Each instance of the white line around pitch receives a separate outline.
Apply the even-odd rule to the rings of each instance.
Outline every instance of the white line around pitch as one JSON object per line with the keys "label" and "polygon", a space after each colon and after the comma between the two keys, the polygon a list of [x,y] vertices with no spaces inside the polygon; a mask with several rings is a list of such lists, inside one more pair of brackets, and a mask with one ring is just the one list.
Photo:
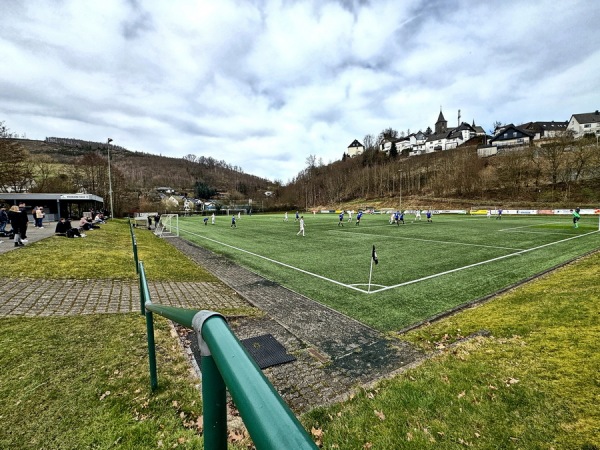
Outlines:
{"label": "white line around pitch", "polygon": [[198,234],[190,231],[185,230],[180,227],[180,231],[193,235],[198,237],[224,246],[268,261],[315,277],[345,287],[355,290],[362,293],[367,293],[362,289],[360,289],[352,285],[345,284],[335,280],[316,274],[282,262],[257,254],[216,240]]}
{"label": "white line around pitch", "polygon": [[395,285],[367,292],[367,294],[372,294],[395,288],[401,287],[434,278],[445,275],[492,262],[511,257],[524,254],[536,250],[563,242],[600,232],[598,230],[591,232],[546,244],[529,249],[498,257],[488,260],[472,264],[462,267],[431,275],[418,279],[413,280]]}

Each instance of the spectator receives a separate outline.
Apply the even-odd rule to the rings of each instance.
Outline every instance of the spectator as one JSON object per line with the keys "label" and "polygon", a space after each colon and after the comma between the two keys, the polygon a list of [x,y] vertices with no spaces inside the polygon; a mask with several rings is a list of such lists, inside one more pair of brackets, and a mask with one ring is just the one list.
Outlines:
{"label": "spectator", "polygon": [[43,207],[39,206],[35,208],[33,212],[33,216],[35,221],[35,227],[38,228],[43,229],[43,219],[45,216],[43,209]]}
{"label": "spectator", "polygon": [[55,230],[55,234],[68,237],[84,237],[87,235],[81,233],[77,228],[73,228],[70,221],[65,219],[64,217],[61,217],[59,222],[57,224]]}
{"label": "spectator", "polygon": [[23,217],[21,219],[22,226],[20,230],[21,238],[23,242],[28,242],[27,235],[27,229],[29,221],[28,222],[28,217],[26,209],[26,206],[24,202],[20,202],[19,205],[19,210]]}
{"label": "spectator", "polygon": [[6,211],[6,208],[2,207],[1,209],[0,207],[0,232],[1,234],[5,234],[5,229],[9,219],[8,220],[8,215]]}
{"label": "spectator", "polygon": [[24,228],[27,222],[27,218],[26,213],[24,215],[18,206],[14,205],[9,209],[8,215],[12,228],[14,232],[14,246],[17,247],[24,246],[22,237]]}

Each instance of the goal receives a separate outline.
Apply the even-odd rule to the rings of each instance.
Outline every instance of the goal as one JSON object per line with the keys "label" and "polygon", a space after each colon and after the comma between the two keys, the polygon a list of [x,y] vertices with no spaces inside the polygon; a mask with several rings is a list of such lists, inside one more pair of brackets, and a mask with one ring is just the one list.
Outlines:
{"label": "goal", "polygon": [[156,225],[154,233],[159,237],[179,237],[179,231],[178,220],[179,214],[164,214],[160,216],[159,223]]}

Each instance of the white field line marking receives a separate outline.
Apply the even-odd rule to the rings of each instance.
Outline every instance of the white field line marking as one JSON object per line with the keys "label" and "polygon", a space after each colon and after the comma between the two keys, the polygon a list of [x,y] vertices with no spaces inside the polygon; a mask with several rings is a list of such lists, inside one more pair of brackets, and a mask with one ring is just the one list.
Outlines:
{"label": "white field line marking", "polygon": [[501,229],[497,231],[507,231],[525,228],[540,226],[556,224],[564,224],[564,222],[559,222],[555,221],[553,222],[549,222],[538,224],[534,224],[523,226],[507,228]]}
{"label": "white field line marking", "polygon": [[180,229],[180,231],[193,235],[198,237],[230,248],[268,261],[274,263],[318,278],[335,284],[355,290],[359,292],[366,293],[363,289],[360,289],[352,285],[345,284],[335,280],[310,272],[288,264],[263,256],[216,240],[198,234],[184,229]]}
{"label": "white field line marking", "polygon": [[557,232],[548,232],[536,231],[516,230],[501,230],[499,231],[503,231],[515,233],[521,233],[536,234],[551,235],[549,234],[562,235],[570,235],[569,233]]}
{"label": "white field line marking", "polygon": [[335,230],[331,230],[328,232],[334,233],[357,234],[361,235],[366,237],[375,236],[385,237],[393,239],[398,239],[428,242],[437,243],[452,244],[456,245],[469,246],[489,248],[497,249],[510,250],[514,250],[521,251],[526,249],[519,248],[505,247],[487,245],[456,242],[436,240],[417,238],[397,236],[384,235],[378,234],[370,234],[351,232],[346,232]]}
{"label": "white field line marking", "polygon": [[430,275],[422,278],[413,280],[395,285],[368,292],[366,293],[371,294],[381,292],[390,289],[401,287],[434,278],[448,274],[496,261],[518,255],[521,255],[536,250],[549,246],[586,236],[592,234],[600,232],[600,230],[595,231],[579,235],[553,242],[529,249],[524,250],[477,263],[435,274]]}

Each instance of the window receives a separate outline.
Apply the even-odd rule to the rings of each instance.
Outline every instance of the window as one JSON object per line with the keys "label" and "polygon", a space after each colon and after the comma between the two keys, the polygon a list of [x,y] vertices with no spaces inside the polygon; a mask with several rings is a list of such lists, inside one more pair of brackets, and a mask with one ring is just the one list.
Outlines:
{"label": "window", "polygon": [[590,128],[591,126],[591,124],[584,124],[584,128]]}

